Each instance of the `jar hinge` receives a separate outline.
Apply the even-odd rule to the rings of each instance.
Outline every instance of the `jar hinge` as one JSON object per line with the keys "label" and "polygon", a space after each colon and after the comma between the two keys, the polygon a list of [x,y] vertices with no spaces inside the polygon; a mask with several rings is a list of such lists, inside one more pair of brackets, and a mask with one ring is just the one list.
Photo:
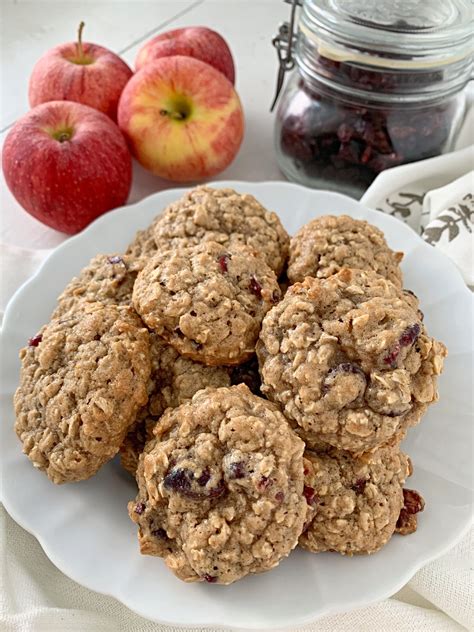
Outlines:
{"label": "jar hinge", "polygon": [[279,66],[277,80],[276,92],[270,110],[273,111],[284,83],[284,77],[286,72],[294,68],[295,63],[293,52],[296,41],[295,25],[296,11],[297,6],[302,6],[302,0],[285,0],[283,1],[291,5],[290,21],[281,23],[279,27],[278,34],[272,39],[272,43],[277,51]]}

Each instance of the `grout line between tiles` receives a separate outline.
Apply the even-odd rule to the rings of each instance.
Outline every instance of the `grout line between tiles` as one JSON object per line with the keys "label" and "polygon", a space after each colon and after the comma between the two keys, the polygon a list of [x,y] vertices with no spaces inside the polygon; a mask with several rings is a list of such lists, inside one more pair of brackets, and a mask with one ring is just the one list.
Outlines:
{"label": "grout line between tiles", "polygon": [[193,3],[179,12],[158,25],[135,40],[127,46],[119,51],[118,52],[119,56],[123,54],[132,48],[136,45],[142,42],[146,39],[153,35],[164,27],[167,26],[177,19],[181,17],[189,12],[193,9],[201,4],[203,4],[204,0],[198,0]]}

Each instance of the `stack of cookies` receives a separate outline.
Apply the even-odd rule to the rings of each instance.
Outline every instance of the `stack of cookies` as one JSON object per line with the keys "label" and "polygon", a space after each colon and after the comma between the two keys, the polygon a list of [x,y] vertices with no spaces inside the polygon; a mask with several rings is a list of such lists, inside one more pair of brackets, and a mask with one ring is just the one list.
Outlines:
{"label": "stack of cookies", "polygon": [[21,351],[22,373],[15,399],[17,433],[30,460],[56,484],[89,478],[120,451],[122,465],[137,479],[138,495],[129,505],[129,515],[137,525],[141,553],[163,557],[171,570],[183,580],[228,584],[248,574],[272,569],[299,544],[311,552],[372,553],[386,544],[396,530],[404,535],[416,530],[416,515],[425,505],[418,492],[403,487],[413,468],[399,447],[409,427],[418,423],[429,405],[437,399],[436,379],[442,369],[446,348],[427,334],[415,294],[402,288],[401,253],[392,252],[378,228],[346,216],[318,218],[303,227],[291,241],[278,218],[252,196],[225,189],[198,187],[173,204],[137,235],[124,254],[97,255],[62,292],[50,322]]}

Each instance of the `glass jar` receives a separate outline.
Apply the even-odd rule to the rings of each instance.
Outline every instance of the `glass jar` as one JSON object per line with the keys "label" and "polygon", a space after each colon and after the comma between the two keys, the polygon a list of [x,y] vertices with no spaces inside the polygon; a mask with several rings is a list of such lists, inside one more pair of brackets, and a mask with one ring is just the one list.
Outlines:
{"label": "glass jar", "polygon": [[383,169],[435,156],[451,149],[463,119],[465,107],[465,87],[472,73],[472,27],[470,3],[466,0],[313,0],[303,0],[297,35],[295,55],[296,67],[279,103],[275,127],[275,139],[278,163],[288,178],[310,187],[336,190],[358,198]]}

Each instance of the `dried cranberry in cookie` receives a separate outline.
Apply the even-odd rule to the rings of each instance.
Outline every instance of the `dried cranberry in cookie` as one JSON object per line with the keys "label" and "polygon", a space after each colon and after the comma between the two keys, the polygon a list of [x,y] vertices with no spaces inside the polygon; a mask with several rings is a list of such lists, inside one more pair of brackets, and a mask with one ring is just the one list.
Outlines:
{"label": "dried cranberry in cookie", "polygon": [[262,380],[262,392],[270,399],[280,404],[286,417],[298,427],[297,433],[312,446],[317,447],[322,442],[356,453],[373,449],[397,436],[402,437],[406,428],[418,422],[429,404],[437,400],[436,380],[442,369],[446,350],[443,344],[429,337],[418,313],[416,299],[411,295],[409,303],[401,289],[376,273],[345,269],[327,279],[309,278],[290,287],[282,301],[273,307],[264,319],[257,349]]}
{"label": "dried cranberry in cookie", "polygon": [[[139,414],[136,423],[129,431],[120,449],[121,465],[135,477],[139,457],[147,440],[151,439],[153,435],[153,429],[164,411],[169,407],[174,408],[191,399],[196,392],[207,387],[215,387],[230,386],[232,370],[227,367],[213,366],[207,366],[179,355],[175,349],[166,343],[156,333],[150,333],[151,373],[149,383],[149,398],[146,405]],[[236,371],[241,367],[235,367]]]}
{"label": "dried cranberry in cookie", "polygon": [[306,496],[313,510],[312,518],[299,540],[300,546],[312,552],[332,551],[350,555],[361,553],[373,553],[385,545],[394,533],[404,502],[403,485],[409,473],[408,458],[395,447],[383,447],[374,452],[355,457],[346,451],[331,450],[325,453],[305,452],[305,487],[312,492]]}
{"label": "dried cranberry in cookie", "polygon": [[148,332],[134,311],[129,307],[91,303],[84,305],[80,312],[68,314],[67,318],[53,320],[41,330],[39,344],[26,346],[20,353],[22,364],[19,386],[14,399],[16,417],[15,430],[23,446],[23,450],[38,469],[43,470],[54,483],[72,482],[89,478],[105,463],[117,453],[127,431],[134,421],[138,410],[148,401],[147,385],[150,374],[150,352]]}
{"label": "dried cranberry in cookie", "polygon": [[275,275],[262,258],[245,246],[223,246],[214,242],[205,242],[197,246],[160,253],[151,258],[136,280],[133,292],[133,304],[146,324],[168,342],[182,355],[208,365],[239,364],[253,356],[263,316],[280,297],[280,291]]}
{"label": "dried cranberry in cookie", "polygon": [[124,255],[109,255],[101,254],[94,257],[87,266],[82,269],[78,276],[71,280],[57,300],[57,306],[52,315],[53,318],[58,318],[74,312],[87,303],[97,302],[114,305],[130,305],[133,287],[138,271],[136,261],[131,257]]}
{"label": "dried cranberry in cookie", "polygon": [[37,347],[40,343],[42,340],[42,335],[40,334],[38,334],[28,339],[28,346],[33,347]]}
{"label": "dried cranberry in cookie", "polygon": [[303,442],[296,436],[279,410],[274,404],[252,394],[246,386],[242,384],[234,387],[201,390],[188,402],[165,412],[155,430],[155,438],[146,445],[137,469],[138,497],[129,504],[129,516],[139,526],[138,537],[142,553],[162,557],[170,569],[182,580],[229,584],[251,573],[263,572],[274,567],[296,546],[307,516],[307,503],[303,493]]}
{"label": "dried cranberry in cookie", "polygon": [[415,490],[403,488],[403,506],[400,512],[396,527],[396,532],[401,535],[409,535],[417,530],[417,525],[418,513],[423,511],[425,506],[425,502],[422,496]]}
{"label": "dried cranberry in cookie", "polygon": [[206,241],[213,241],[229,247],[244,244],[263,257],[269,266],[278,275],[282,272],[288,255],[289,237],[276,214],[268,211],[250,194],[241,194],[229,188],[215,189],[205,186],[200,186],[191,190],[176,202],[172,204],[155,221],[152,226],[155,243],[160,250],[181,248],[196,245]]}
{"label": "dried cranberry in cookie", "polygon": [[305,277],[326,278],[346,267],[376,272],[401,287],[402,275],[399,265],[403,255],[390,249],[381,230],[363,220],[358,220],[346,215],[339,216],[325,216],[317,218],[303,226],[291,240],[287,277],[292,283],[303,281]]}

